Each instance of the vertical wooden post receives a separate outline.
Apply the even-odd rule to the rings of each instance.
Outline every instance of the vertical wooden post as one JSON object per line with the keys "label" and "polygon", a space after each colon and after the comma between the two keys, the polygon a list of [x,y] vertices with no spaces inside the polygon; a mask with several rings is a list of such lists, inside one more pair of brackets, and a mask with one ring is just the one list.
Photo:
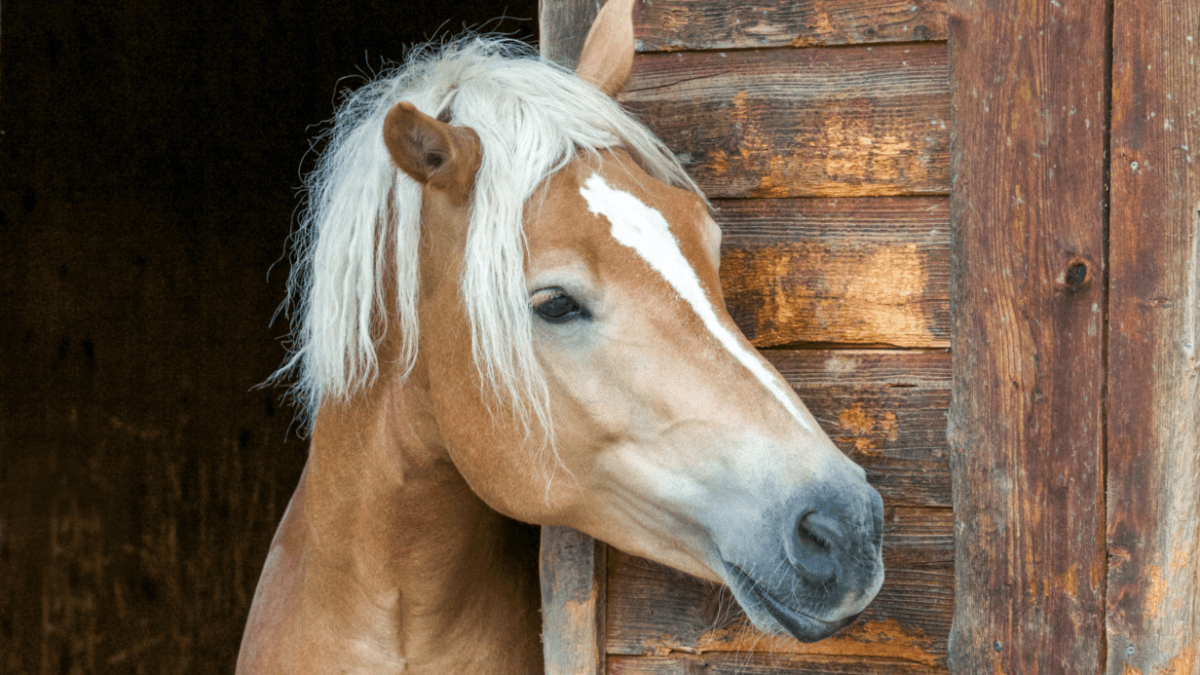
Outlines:
{"label": "vertical wooden post", "polygon": [[[545,675],[600,675],[605,672],[604,619],[606,549],[604,544],[571,528],[548,526],[542,528],[540,559]],[[601,0],[540,0],[539,11],[540,53],[542,57],[573,69],[576,65],[588,32],[602,5]]]}
{"label": "vertical wooden post", "polygon": [[605,672],[604,627],[605,573],[605,545],[572,528],[547,526],[542,528],[540,568],[542,597],[543,639],[546,675],[600,675]]}
{"label": "vertical wooden post", "polygon": [[953,129],[952,152],[952,314],[953,388],[949,432],[954,489],[957,595],[948,660],[952,673],[1093,674],[1102,667],[1105,581],[1103,448],[1105,223],[1106,3],[1087,0],[1031,0],[1021,3],[950,0]]}
{"label": "vertical wooden post", "polygon": [[539,6],[540,56],[572,69],[576,66],[588,31],[595,19],[602,4],[601,0],[557,0],[553,1],[541,0]]}
{"label": "vertical wooden post", "polygon": [[1109,431],[1108,456],[1108,673],[1200,674],[1200,195],[1200,6],[1193,0],[1166,1],[1116,0],[1114,8],[1111,211]]}

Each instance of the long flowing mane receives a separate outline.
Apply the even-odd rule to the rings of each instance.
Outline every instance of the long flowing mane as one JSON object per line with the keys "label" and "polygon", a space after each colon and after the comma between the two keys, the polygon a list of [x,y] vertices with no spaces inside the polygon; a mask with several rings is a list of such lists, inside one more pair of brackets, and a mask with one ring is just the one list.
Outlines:
{"label": "long flowing mane", "polygon": [[[378,373],[377,345],[387,329],[401,331],[401,364],[405,375],[412,369],[417,353],[421,190],[418,184],[394,166],[383,142],[382,127],[386,113],[399,101],[408,101],[428,115],[472,128],[479,135],[483,161],[476,177],[460,295],[470,320],[473,354],[483,384],[497,400],[509,404],[529,430],[534,423],[549,433],[548,394],[534,351],[525,275],[524,207],[538,185],[577,155],[619,146],[625,148],[647,173],[662,181],[699,192],[674,156],[641,124],[606,95],[564,69],[537,56],[535,49],[514,40],[472,35],[443,45],[424,45],[411,51],[404,65],[391,68],[344,98],[323,138],[327,145],[305,182],[305,202],[293,240],[293,266],[284,308],[293,318],[289,358],[271,381],[293,380],[292,394],[302,406],[304,421],[310,425],[322,400],[343,400],[373,381]],[[397,287],[390,294],[383,284],[394,279]],[[388,297],[395,298],[395,307],[386,307]],[[387,326],[394,314],[397,326]]]}

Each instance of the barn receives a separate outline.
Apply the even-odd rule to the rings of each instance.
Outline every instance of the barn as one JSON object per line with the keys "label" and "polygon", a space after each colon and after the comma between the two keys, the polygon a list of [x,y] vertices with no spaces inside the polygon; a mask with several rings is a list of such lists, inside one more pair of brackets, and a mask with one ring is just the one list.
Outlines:
{"label": "barn", "polygon": [[[745,625],[725,592],[566,530],[544,530],[541,556],[547,641],[559,645],[550,675],[707,673],[1200,675],[1200,265],[1200,4],[1193,0],[757,0],[638,0],[635,16],[639,53],[622,99],[669,144],[708,193],[725,232],[722,272],[727,304],[742,329],[788,379],[838,445],[863,466],[884,497],[886,585],[857,624],[813,645],[762,636]],[[257,574],[305,457],[276,391],[255,389],[284,358],[269,317],[284,294],[281,257],[311,123],[328,116],[338,79],[435,32],[452,8],[440,2],[170,3],[6,2],[0,25],[0,576],[0,673],[231,673]],[[598,0],[541,0],[540,39],[545,56],[570,65],[598,8]],[[428,17],[414,36],[396,32]],[[447,31],[477,19],[454,15]]]}
{"label": "barn", "polygon": [[[1200,6],[1193,2],[1053,0],[1006,4],[969,0],[768,1],[749,5],[721,0],[652,0],[635,8],[637,47],[632,79],[621,96],[681,158],[709,195],[725,232],[721,272],[727,304],[742,330],[790,382],[841,448],[864,467],[885,499],[885,586],[857,624],[812,645],[758,634],[729,609],[727,594],[567,530],[544,530],[541,563],[548,642],[572,646],[547,668],[553,675],[605,673],[1200,673],[1200,286],[1200,175],[1193,164],[1200,135]],[[542,55],[570,65],[598,5],[584,0],[542,1]]]}

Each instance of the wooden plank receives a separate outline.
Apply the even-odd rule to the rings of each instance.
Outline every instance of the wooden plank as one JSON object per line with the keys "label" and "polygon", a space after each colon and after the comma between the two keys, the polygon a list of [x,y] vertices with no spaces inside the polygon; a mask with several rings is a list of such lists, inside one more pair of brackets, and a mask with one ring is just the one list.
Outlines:
{"label": "wooden plank", "polygon": [[541,0],[539,4],[539,49],[541,56],[571,69],[576,66],[587,34],[602,4],[601,0]]}
{"label": "wooden plank", "polygon": [[950,354],[943,352],[905,352],[828,350],[763,350],[763,354],[789,382],[824,429],[844,452],[867,471],[869,481],[880,491],[888,505],[919,507],[950,507],[952,503],[947,441],[945,437],[946,416],[950,403]]}
{"label": "wooden plank", "polygon": [[949,432],[956,518],[957,603],[949,663],[955,673],[1091,674],[1102,668],[1104,629],[1104,495],[1102,441],[1104,267],[1106,4],[1080,0],[1044,0],[998,5],[988,0],[953,0],[950,5],[955,149],[951,207],[955,230],[952,279],[954,380]]}
{"label": "wooden plank", "polygon": [[543,636],[546,675],[596,675],[604,672],[604,651],[602,647],[605,633],[605,545],[572,528],[548,526],[542,528],[540,556],[540,570],[543,622],[546,627]]}
{"label": "wooden plank", "polygon": [[946,40],[946,0],[767,0],[746,4],[733,0],[656,0],[640,4],[635,14],[635,33],[640,51],[708,50],[777,47],[799,47],[890,42]]}
{"label": "wooden plank", "polygon": [[855,624],[820,642],[808,644],[785,638],[761,634],[748,624],[728,590],[610,548],[608,565],[607,652],[618,655],[719,654],[747,654],[753,650],[786,654],[792,665],[785,668],[807,668],[832,658],[853,657],[859,664],[845,672],[875,672],[882,663],[906,663],[921,667],[920,672],[945,672],[946,641],[953,611],[953,518],[950,509],[918,509],[887,506],[885,513],[884,556],[887,575],[882,591]]}
{"label": "wooden plank", "polygon": [[632,78],[621,98],[680,158],[710,198],[916,195],[949,192],[949,86],[946,48],[942,42],[843,49],[794,49],[643,54],[635,58]]}
{"label": "wooden plank", "polygon": [[907,347],[942,348],[949,347],[949,252],[950,244],[949,201],[943,197],[919,198],[716,200],[716,216],[724,231],[721,277],[728,309],[744,333],[760,348],[802,343],[884,344]]}
{"label": "wooden plank", "polygon": [[857,657],[834,657],[817,660],[760,650],[741,654],[709,654],[699,655],[677,654],[660,657],[639,657],[619,656],[611,658],[607,671],[609,675],[835,675],[859,675],[865,673],[886,673],[890,675],[930,675],[944,671],[934,667],[900,661],[877,660],[868,663]]}
{"label": "wooden plank", "polygon": [[1200,672],[1200,454],[1200,164],[1200,66],[1200,5],[1193,1],[1157,2],[1118,0],[1114,3],[1109,327],[1108,506],[1107,538],[1111,563],[1108,569],[1107,668],[1110,674],[1194,674]]}

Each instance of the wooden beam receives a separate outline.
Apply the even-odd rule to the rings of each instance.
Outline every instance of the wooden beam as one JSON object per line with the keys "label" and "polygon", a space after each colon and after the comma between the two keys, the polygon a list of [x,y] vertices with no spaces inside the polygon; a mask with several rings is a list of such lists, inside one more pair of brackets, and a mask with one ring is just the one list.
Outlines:
{"label": "wooden beam", "polygon": [[605,632],[605,545],[574,529],[546,525],[542,530],[540,560],[545,668],[545,675],[602,675],[605,671],[605,652],[603,648]]}
{"label": "wooden beam", "polygon": [[587,34],[602,4],[601,0],[539,0],[539,50],[542,57],[572,69],[576,66]]}
{"label": "wooden beam", "polygon": [[986,0],[953,0],[949,3],[953,124],[951,216],[954,229],[952,252],[952,311],[953,393],[948,431],[954,491],[957,593],[949,656],[950,672],[974,675],[980,673],[1090,675],[1103,668],[1105,582],[1103,441],[1105,225],[1106,6],[1090,0],[1036,0],[1001,4]]}
{"label": "wooden beam", "polygon": [[1200,6],[1193,0],[1164,1],[1116,0],[1114,7],[1109,328],[1108,501],[1108,674],[1200,674],[1200,192]]}

